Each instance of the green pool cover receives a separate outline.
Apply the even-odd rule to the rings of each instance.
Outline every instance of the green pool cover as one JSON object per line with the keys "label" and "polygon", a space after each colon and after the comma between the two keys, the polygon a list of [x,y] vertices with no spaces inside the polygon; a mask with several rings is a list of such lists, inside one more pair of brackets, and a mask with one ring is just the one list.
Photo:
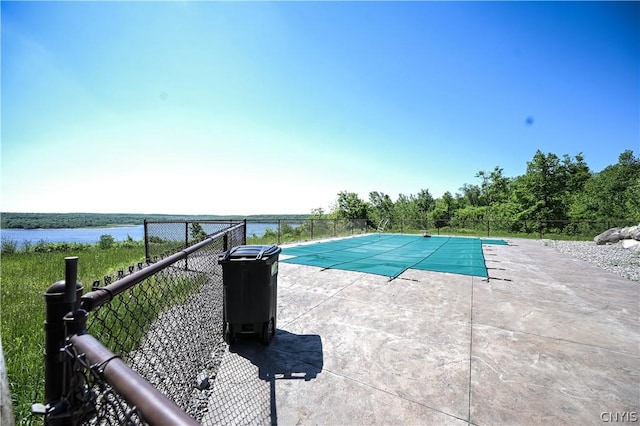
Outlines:
{"label": "green pool cover", "polygon": [[375,234],[361,237],[350,238],[284,248],[281,254],[295,257],[283,258],[283,262],[370,273],[395,278],[408,269],[413,269],[443,272],[483,277],[488,277],[482,249],[482,244],[492,244],[507,245],[506,241],[476,238],[434,236],[427,238],[417,235]]}

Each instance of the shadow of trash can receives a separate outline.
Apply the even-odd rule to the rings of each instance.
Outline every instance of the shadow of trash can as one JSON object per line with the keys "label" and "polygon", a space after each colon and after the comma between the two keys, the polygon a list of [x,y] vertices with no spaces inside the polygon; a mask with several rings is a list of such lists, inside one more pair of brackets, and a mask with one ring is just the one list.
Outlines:
{"label": "shadow of trash can", "polygon": [[277,308],[277,286],[278,260],[281,248],[276,245],[241,245],[233,248],[221,254],[218,259],[218,263],[222,266],[223,276],[223,334],[225,341],[229,344],[235,343],[239,335],[246,333],[257,333],[263,345],[269,345],[276,332]]}

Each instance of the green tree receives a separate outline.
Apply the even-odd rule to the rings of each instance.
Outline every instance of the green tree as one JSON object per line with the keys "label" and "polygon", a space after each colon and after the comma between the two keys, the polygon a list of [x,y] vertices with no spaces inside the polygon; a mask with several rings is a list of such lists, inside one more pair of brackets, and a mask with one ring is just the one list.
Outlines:
{"label": "green tree", "polygon": [[640,216],[637,213],[639,201],[637,195],[640,178],[640,159],[634,156],[633,151],[628,150],[620,154],[617,164],[608,166],[600,172],[592,175],[583,185],[583,189],[573,200],[571,207],[571,214],[573,218],[606,220],[615,219],[625,219],[640,220]]}
{"label": "green tree", "polygon": [[418,210],[421,214],[425,214],[434,209],[435,207],[435,200],[434,198],[428,189],[421,189],[416,197],[416,202]]}
{"label": "green tree", "polygon": [[338,195],[337,203],[335,209],[336,217],[339,219],[365,219],[369,220],[369,206],[367,202],[359,198],[357,194],[352,192],[340,191]]}
{"label": "green tree", "polygon": [[455,199],[449,191],[446,191],[440,199],[435,200],[435,208],[429,212],[430,218],[435,222],[437,227],[446,226],[450,221],[453,216],[454,211],[456,207],[455,203]]}
{"label": "green tree", "polygon": [[394,204],[389,195],[377,191],[369,192],[370,218],[375,224],[380,224],[384,220],[390,220],[394,219],[393,214],[394,213],[393,208]]}
{"label": "green tree", "polygon": [[538,150],[531,161],[527,163],[527,169],[526,174],[515,180],[514,195],[520,207],[519,219],[530,220],[563,220],[567,218],[567,212],[568,208],[564,201],[566,182],[563,166],[557,156],[552,153],[545,154]]}
{"label": "green tree", "polygon": [[196,243],[202,241],[207,238],[207,234],[206,233],[200,224],[196,222],[192,223],[191,222],[190,229],[191,243]]}
{"label": "green tree", "polygon": [[418,218],[418,227],[425,229],[429,228],[429,222],[430,218],[429,213],[433,211],[436,206],[436,202],[434,198],[428,189],[421,189],[416,196],[415,201],[416,207],[416,211]]}
{"label": "green tree", "polygon": [[[478,216],[479,211],[484,212],[483,220],[486,224],[489,231],[492,222],[496,226],[502,227],[501,223],[505,222],[504,213],[509,210],[502,207],[508,202],[512,192],[512,179],[504,176],[502,167],[495,166],[492,172],[478,171],[474,177],[482,179],[481,185],[476,187],[478,190],[478,205],[483,207],[476,210],[469,210],[464,212],[464,215],[473,221],[473,218]],[[458,213],[457,218],[462,220],[462,216]],[[466,218],[463,222],[469,222]]]}
{"label": "green tree", "polygon": [[323,208],[319,207],[320,208],[315,208],[311,210],[311,214],[310,214],[309,218],[314,219],[322,219],[326,218],[326,216]]}
{"label": "green tree", "polygon": [[393,206],[393,216],[397,221],[401,219],[403,228],[419,228],[420,226],[418,222],[419,218],[416,199],[414,195],[399,194],[398,198]]}
{"label": "green tree", "polygon": [[640,177],[637,177],[634,183],[629,186],[627,190],[627,197],[625,206],[628,217],[635,221],[640,223]]}
{"label": "green tree", "polygon": [[477,185],[465,184],[459,189],[461,193],[464,205],[465,206],[469,206],[476,207],[480,206],[480,202],[482,194],[481,193],[481,188]]}
{"label": "green tree", "polygon": [[489,173],[485,171],[480,171],[476,173],[475,177],[481,179],[482,181],[477,194],[479,204],[486,206],[505,201],[509,196],[509,187],[510,179],[503,175],[503,170],[500,166],[495,166],[493,171]]}
{"label": "green tree", "polygon": [[571,194],[577,194],[582,191],[583,191],[585,183],[591,178],[591,172],[583,157],[582,153],[578,153],[573,160],[569,155],[565,154],[563,157],[563,165],[567,180],[565,186],[567,191]]}
{"label": "green tree", "polygon": [[579,218],[580,204],[580,198],[584,192],[586,183],[591,179],[592,174],[581,153],[579,153],[574,159],[565,154],[563,157],[563,164],[566,181],[565,188],[564,202],[567,207],[567,212],[568,218]]}

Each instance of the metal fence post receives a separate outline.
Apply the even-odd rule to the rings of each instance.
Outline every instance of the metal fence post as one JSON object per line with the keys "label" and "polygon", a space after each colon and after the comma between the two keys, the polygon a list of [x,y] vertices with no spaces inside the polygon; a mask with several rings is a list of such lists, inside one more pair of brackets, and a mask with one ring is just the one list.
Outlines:
{"label": "metal fence post", "polygon": [[44,324],[45,336],[45,351],[44,355],[45,369],[45,405],[43,413],[39,404],[35,404],[32,411],[36,414],[55,415],[57,410],[64,410],[62,403],[63,391],[65,379],[63,375],[63,368],[64,362],[61,352],[66,338],[64,316],[78,307],[83,288],[81,284],[77,282],[77,257],[66,257],[65,262],[65,280],[58,281],[49,287],[45,293],[45,320]]}
{"label": "metal fence post", "polygon": [[539,220],[539,238],[542,239],[543,235],[543,230],[542,226],[543,222],[542,220]]}
{"label": "metal fence post", "polygon": [[[189,248],[189,226],[190,222],[189,221],[185,221],[185,244],[184,246],[185,250],[188,246]],[[188,270],[188,255],[184,260],[185,263],[184,268],[185,271]]]}
{"label": "metal fence post", "polygon": [[246,240],[247,230],[247,221],[245,218],[243,221],[244,225],[243,228],[244,228],[243,232],[243,236],[242,245],[246,245],[247,244]]}
{"label": "metal fence post", "polygon": [[148,226],[147,219],[144,219],[143,225],[144,227],[144,238],[145,254],[145,258],[148,263],[150,260],[149,247],[149,243]]}
{"label": "metal fence post", "polygon": [[278,236],[277,243],[280,244],[281,244],[281,219],[278,219]]}
{"label": "metal fence post", "polygon": [[[63,394],[65,402],[64,424],[69,424],[73,425],[82,424],[95,415],[96,409],[90,396],[88,399],[86,395],[93,392],[86,386],[86,382],[82,373],[82,368],[68,356],[63,359]],[[68,339],[74,335],[81,335],[86,334],[86,324],[88,315],[86,311],[82,309],[75,309],[64,316],[65,335],[65,346],[68,342]],[[47,422],[56,424],[58,422]]]}

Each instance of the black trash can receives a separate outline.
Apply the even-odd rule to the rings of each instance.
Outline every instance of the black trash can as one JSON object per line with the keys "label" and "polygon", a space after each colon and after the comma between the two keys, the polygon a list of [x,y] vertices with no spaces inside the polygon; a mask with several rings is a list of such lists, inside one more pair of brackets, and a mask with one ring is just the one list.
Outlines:
{"label": "black trash can", "polygon": [[218,263],[222,265],[223,277],[223,335],[226,342],[230,344],[235,342],[239,334],[246,333],[258,333],[263,344],[268,345],[275,334],[276,328],[278,259],[281,249],[276,245],[240,245],[219,255]]}

